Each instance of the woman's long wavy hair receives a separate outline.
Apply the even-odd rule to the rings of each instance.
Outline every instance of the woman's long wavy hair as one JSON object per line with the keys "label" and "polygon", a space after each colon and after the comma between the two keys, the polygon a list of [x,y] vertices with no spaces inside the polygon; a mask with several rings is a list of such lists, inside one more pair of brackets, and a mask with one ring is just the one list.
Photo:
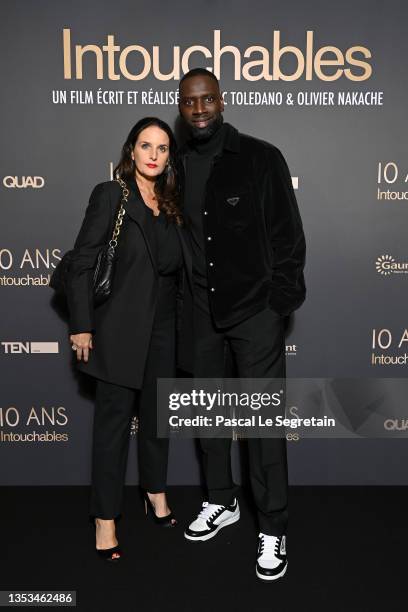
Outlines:
{"label": "woman's long wavy hair", "polygon": [[152,126],[156,126],[163,130],[168,136],[169,140],[169,155],[168,162],[163,173],[158,176],[155,182],[154,190],[158,203],[159,210],[165,214],[168,221],[174,222],[178,225],[182,225],[183,221],[181,212],[179,207],[180,199],[180,187],[178,167],[177,145],[172,131],[168,124],[156,117],[145,117],[137,122],[132,128],[122,148],[120,160],[113,172],[114,177],[120,177],[123,181],[135,180],[135,172],[136,168],[135,163],[131,156],[139,135],[146,128]]}

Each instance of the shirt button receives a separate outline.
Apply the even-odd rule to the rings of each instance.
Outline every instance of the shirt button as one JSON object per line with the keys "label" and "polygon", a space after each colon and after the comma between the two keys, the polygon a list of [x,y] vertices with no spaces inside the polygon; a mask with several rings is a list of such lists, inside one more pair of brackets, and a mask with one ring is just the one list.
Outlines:
{"label": "shirt button", "polygon": [[208,213],[205,209],[204,214],[204,215],[208,215]]}
{"label": "shirt button", "polygon": [[213,261],[212,263],[211,261],[209,264],[210,267],[213,267],[214,265]]}
{"label": "shirt button", "polygon": [[211,241],[212,239],[211,235],[210,237],[209,235],[207,238],[208,241]]}
{"label": "shirt button", "polygon": [[215,288],[213,287],[211,287],[211,292],[215,292]]}

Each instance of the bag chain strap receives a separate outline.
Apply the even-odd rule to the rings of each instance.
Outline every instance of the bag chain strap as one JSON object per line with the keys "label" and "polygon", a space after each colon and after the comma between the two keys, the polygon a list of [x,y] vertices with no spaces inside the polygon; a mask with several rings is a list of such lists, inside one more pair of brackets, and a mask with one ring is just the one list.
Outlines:
{"label": "bag chain strap", "polygon": [[122,189],[122,197],[120,206],[111,239],[109,242],[109,246],[115,248],[117,247],[117,242],[123,220],[124,214],[125,214],[124,203],[125,201],[127,204],[129,194],[129,190],[125,182],[121,178],[117,177],[115,180],[119,183]]}

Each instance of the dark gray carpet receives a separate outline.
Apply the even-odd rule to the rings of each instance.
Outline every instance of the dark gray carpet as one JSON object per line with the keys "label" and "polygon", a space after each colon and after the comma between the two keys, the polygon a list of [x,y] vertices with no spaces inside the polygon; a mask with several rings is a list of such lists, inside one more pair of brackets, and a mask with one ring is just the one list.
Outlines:
{"label": "dark gray carpet", "polygon": [[113,565],[99,559],[94,552],[94,535],[87,515],[88,487],[2,487],[0,512],[2,531],[1,589],[77,590],[78,609],[90,612],[109,609],[117,611],[160,612],[169,610],[183,612],[290,612],[367,612],[403,610],[406,606],[405,584],[406,580],[407,514],[408,488],[399,487],[290,487],[290,524],[288,534],[288,570],[286,576],[275,583],[263,584],[256,579],[254,571],[257,532],[250,497],[244,489],[240,492],[241,521],[223,530],[211,541],[204,543],[190,543],[182,537],[183,528],[200,510],[201,490],[197,487],[169,487],[169,502],[179,521],[176,529],[162,529],[145,518],[137,487],[125,487],[124,513],[116,528],[125,555],[119,564]]}

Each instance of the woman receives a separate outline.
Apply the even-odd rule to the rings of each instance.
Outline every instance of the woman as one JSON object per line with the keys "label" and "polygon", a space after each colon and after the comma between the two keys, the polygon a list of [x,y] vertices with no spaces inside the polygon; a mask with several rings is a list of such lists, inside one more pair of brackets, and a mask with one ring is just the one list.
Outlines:
{"label": "woman", "polygon": [[120,513],[128,450],[133,405],[136,398],[139,405],[139,429],[138,438],[140,485],[144,491],[146,512],[148,508],[156,522],[166,526],[174,526],[176,521],[168,506],[165,494],[168,450],[168,438],[156,438],[156,382],[158,377],[173,377],[175,373],[175,330],[177,281],[184,271],[191,273],[179,205],[179,188],[175,140],[169,125],[156,118],[144,118],[133,127],[123,147],[120,162],[113,173],[128,186],[129,196],[124,205],[125,213],[116,248],[116,264],[111,295],[105,302],[94,308],[92,304],[91,280],[98,252],[111,238],[123,189],[117,181],[102,183],[94,188],[74,249],[68,277],[68,302],[70,314],[70,338],[77,357],[79,369],[97,379],[93,435],[92,479],[90,515],[95,518],[97,552],[106,560],[117,561],[122,554],[115,534],[115,519]]}

